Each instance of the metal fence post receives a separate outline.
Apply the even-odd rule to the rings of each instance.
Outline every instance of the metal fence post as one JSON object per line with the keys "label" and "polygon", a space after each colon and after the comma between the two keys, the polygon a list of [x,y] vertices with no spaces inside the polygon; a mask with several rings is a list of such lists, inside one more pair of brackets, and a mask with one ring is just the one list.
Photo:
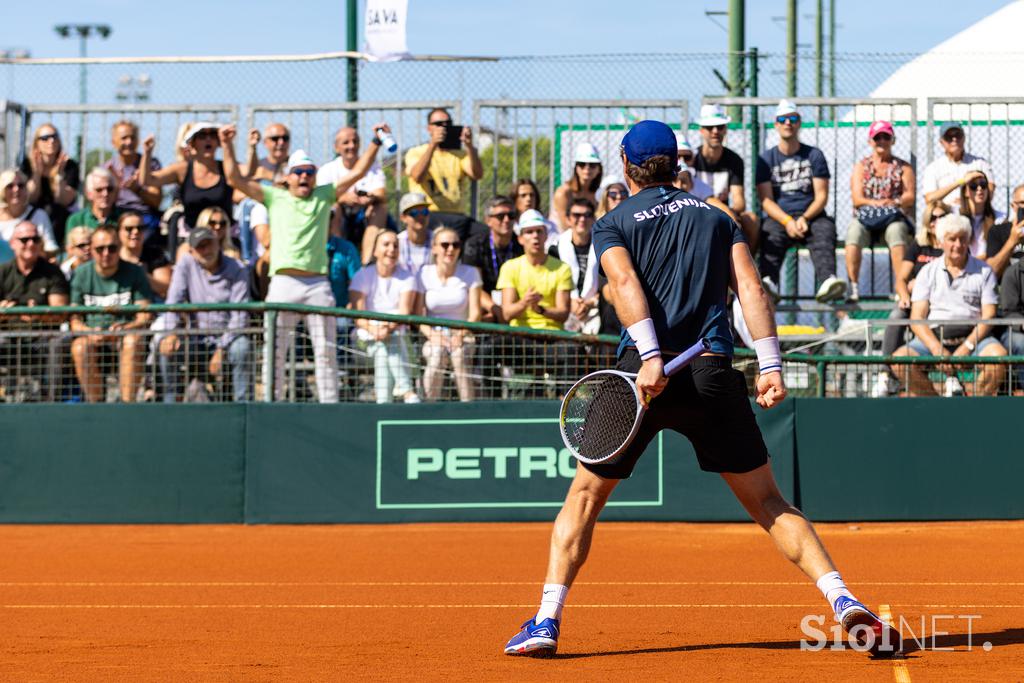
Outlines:
{"label": "metal fence post", "polygon": [[275,394],[276,354],[276,341],[277,334],[276,325],[278,312],[274,310],[266,310],[264,316],[264,401],[273,403]]}

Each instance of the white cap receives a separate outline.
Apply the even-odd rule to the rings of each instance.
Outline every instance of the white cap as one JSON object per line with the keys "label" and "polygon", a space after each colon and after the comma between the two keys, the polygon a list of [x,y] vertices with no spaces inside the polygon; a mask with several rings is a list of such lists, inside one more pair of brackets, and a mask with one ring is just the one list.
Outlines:
{"label": "white cap", "polygon": [[686,151],[692,152],[693,148],[692,147],[682,132],[676,132],[675,136],[677,144],[677,151],[681,152]]}
{"label": "white cap", "polygon": [[306,166],[312,166],[316,169],[316,164],[304,150],[298,149],[289,156],[287,166],[287,171],[290,173],[294,168]]}
{"label": "white cap", "polygon": [[578,143],[573,160],[574,163],[602,163],[596,147],[592,144],[588,142]]}
{"label": "white cap", "polygon": [[775,113],[775,117],[790,114],[795,114],[799,115],[800,113],[796,105],[788,99],[781,99],[778,104]]}
{"label": "white cap", "polygon": [[184,144],[188,144],[198,133],[204,130],[211,130],[218,131],[221,126],[218,123],[206,121],[200,121],[192,124],[189,129],[183,141]]}
{"label": "white cap", "polygon": [[697,120],[697,125],[702,127],[723,125],[731,122],[731,118],[725,112],[721,105],[717,104],[706,104],[701,106],[700,115]]}
{"label": "white cap", "polygon": [[540,226],[547,229],[548,222],[540,211],[533,209],[529,209],[521,214],[517,222],[514,226],[514,230],[517,235],[521,234],[521,231],[526,228],[530,228]]}

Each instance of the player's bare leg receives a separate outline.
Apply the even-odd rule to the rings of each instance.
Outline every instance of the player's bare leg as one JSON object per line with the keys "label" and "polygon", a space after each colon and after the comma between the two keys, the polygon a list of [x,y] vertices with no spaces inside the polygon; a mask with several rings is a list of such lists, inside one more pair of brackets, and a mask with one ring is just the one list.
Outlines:
{"label": "player's bare leg", "polygon": [[862,645],[870,647],[875,654],[890,655],[902,650],[899,635],[856,599],[846,586],[809,520],[783,497],[776,484],[770,465],[767,463],[750,472],[741,474],[723,473],[723,478],[752,518],[769,533],[782,554],[813,580],[835,612],[837,621]]}
{"label": "player's bare leg", "polygon": [[835,571],[835,566],[811,524],[804,515],[784,498],[778,488],[769,463],[752,471],[741,474],[723,473],[723,478],[755,522],[767,531],[784,556],[799,567],[808,577],[814,580],[826,573]]}
{"label": "player's bare leg", "polygon": [[569,587],[587,558],[596,520],[619,480],[601,478],[581,466],[577,466],[575,476],[552,530],[549,563],[541,603],[536,616],[524,623],[520,630],[505,646],[505,654],[544,657],[556,654],[562,610]]}
{"label": "player's bare leg", "polygon": [[586,559],[589,552],[595,523],[600,513],[619,480],[602,478],[581,466],[577,466],[575,475],[562,508],[555,521],[552,532],[546,583],[570,586]]}

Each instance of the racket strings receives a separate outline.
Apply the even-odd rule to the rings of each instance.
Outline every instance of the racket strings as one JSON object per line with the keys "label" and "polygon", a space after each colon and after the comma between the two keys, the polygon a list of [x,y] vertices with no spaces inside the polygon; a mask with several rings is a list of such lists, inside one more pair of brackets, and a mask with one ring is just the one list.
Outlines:
{"label": "racket strings", "polygon": [[629,379],[613,373],[600,373],[575,385],[565,400],[563,432],[567,445],[580,456],[589,460],[604,458],[616,453],[630,437],[637,417],[638,405],[635,387]]}

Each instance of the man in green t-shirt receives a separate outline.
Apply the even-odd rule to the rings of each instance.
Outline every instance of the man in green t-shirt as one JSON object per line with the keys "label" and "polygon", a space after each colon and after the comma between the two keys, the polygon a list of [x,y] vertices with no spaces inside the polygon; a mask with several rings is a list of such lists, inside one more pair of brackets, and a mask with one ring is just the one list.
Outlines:
{"label": "man in green t-shirt", "polygon": [[[144,337],[135,331],[148,327],[151,317],[149,313],[125,314],[98,312],[84,315],[72,315],[71,328],[75,335],[72,344],[72,356],[77,376],[87,402],[103,401],[104,388],[100,365],[103,355],[117,352],[120,376],[119,383],[121,401],[134,402],[143,370],[142,365],[146,346]],[[93,259],[76,269],[71,284],[71,305],[104,307],[151,303],[152,295],[144,268],[120,260],[117,229],[102,225],[93,232],[90,243]]]}
{"label": "man in green t-shirt", "polygon": [[115,205],[118,192],[118,184],[112,172],[104,168],[95,168],[87,175],[85,183],[85,195],[88,203],[84,208],[72,214],[68,219],[66,228],[68,232],[74,228],[82,226],[93,229],[102,225],[116,226],[121,212]]}
{"label": "man in green t-shirt", "polygon": [[[316,164],[303,150],[297,150],[289,157],[286,169],[286,189],[263,185],[257,179],[242,177],[234,151],[235,126],[220,127],[219,134],[224,156],[225,177],[231,186],[266,206],[270,231],[270,285],[265,301],[331,307],[336,305],[328,278],[327,243],[331,210],[349,188],[370,170],[381,143],[376,131],[391,132],[386,123],[375,125],[371,142],[349,172],[333,185],[316,185]],[[337,362],[335,352],[336,324],[333,318],[307,314],[305,322],[311,337],[315,360],[317,393],[320,403],[333,403],[338,401]],[[297,314],[280,312],[278,322],[274,383],[277,400],[284,399],[284,367],[289,344],[298,318]]]}

